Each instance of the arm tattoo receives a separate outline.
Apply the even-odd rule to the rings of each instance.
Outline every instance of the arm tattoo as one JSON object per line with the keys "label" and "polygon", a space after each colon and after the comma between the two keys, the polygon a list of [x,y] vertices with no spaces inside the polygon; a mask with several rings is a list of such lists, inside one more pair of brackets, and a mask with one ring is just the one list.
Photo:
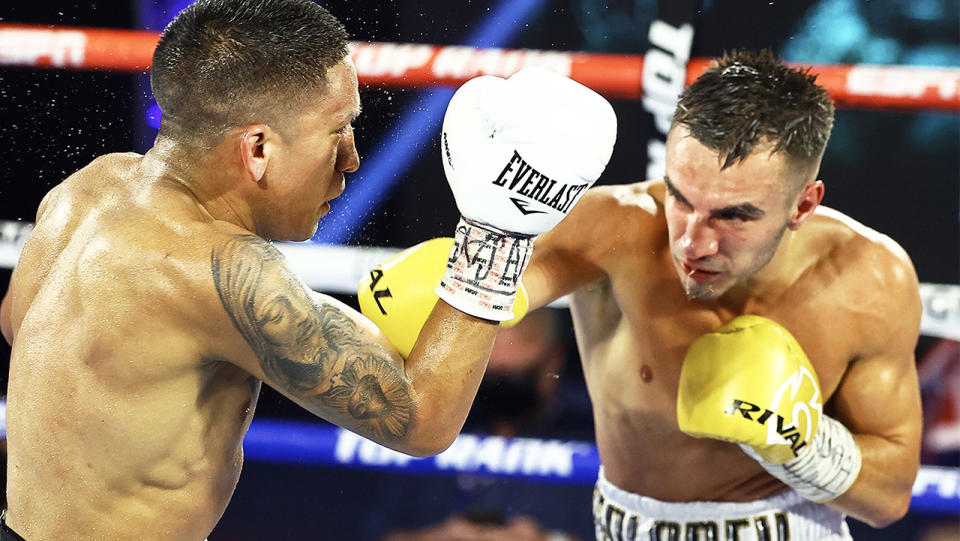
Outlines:
{"label": "arm tattoo", "polygon": [[286,266],[279,251],[261,238],[251,235],[237,235],[212,250],[211,257],[213,279],[222,304],[236,327],[256,354],[267,378],[297,396],[334,411],[335,419],[346,419],[350,428],[375,439],[400,438],[405,434],[413,413],[413,404],[408,386],[399,370],[378,345],[364,343],[357,325],[337,307],[316,302]]}

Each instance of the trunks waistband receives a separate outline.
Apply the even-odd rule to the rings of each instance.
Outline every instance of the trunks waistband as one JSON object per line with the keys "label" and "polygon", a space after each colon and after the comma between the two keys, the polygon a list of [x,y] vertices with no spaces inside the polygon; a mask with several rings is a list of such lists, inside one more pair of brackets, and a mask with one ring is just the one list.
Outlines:
{"label": "trunks waistband", "polygon": [[746,502],[717,502],[713,501],[675,502],[667,502],[623,490],[606,479],[602,465],[598,475],[597,489],[604,499],[627,511],[638,515],[665,520],[676,520],[680,521],[696,516],[706,520],[719,520],[739,516],[754,515],[785,510],[807,502],[795,491],[789,490],[765,499]]}

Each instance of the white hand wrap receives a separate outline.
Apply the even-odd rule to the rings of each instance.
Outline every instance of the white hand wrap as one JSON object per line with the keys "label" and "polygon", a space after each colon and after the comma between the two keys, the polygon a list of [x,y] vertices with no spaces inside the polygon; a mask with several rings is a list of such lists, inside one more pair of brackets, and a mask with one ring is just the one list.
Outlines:
{"label": "white hand wrap", "polygon": [[447,263],[445,274],[436,290],[438,296],[452,306],[470,315],[494,321],[506,321],[513,318],[512,308],[521,276],[530,259],[534,237],[508,233],[461,218],[456,230],[453,244]]}
{"label": "white hand wrap", "polygon": [[850,431],[842,423],[822,414],[812,445],[803,447],[795,459],[783,464],[775,464],[764,461],[751,447],[741,444],[741,448],[750,456],[756,460],[772,475],[791,487],[808,500],[819,503],[830,501],[845,493],[856,479],[860,471],[862,458],[860,448]]}

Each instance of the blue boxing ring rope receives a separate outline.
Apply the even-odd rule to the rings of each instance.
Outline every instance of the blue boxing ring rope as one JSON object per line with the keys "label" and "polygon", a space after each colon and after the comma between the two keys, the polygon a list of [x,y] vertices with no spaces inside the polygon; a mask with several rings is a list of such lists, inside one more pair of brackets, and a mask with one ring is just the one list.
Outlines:
{"label": "blue boxing ring rope", "polygon": [[[447,450],[437,456],[424,458],[412,457],[384,447],[347,430],[323,423],[274,419],[254,419],[243,442],[245,460],[267,463],[356,469],[418,475],[452,475],[463,474],[538,482],[590,486],[595,483],[600,462],[597,448],[592,442],[533,438],[512,438],[462,433]],[[918,514],[960,517],[960,468],[923,465],[920,469],[914,484],[910,511]],[[5,411],[7,402],[0,400],[0,436],[6,437]]]}
{"label": "blue boxing ring rope", "polygon": [[[596,482],[600,461],[596,446],[593,442],[548,439],[514,438],[462,433],[446,451],[434,457],[416,458],[391,450],[344,429],[320,423],[271,419],[254,419],[244,441],[244,451],[247,459],[262,462],[346,468],[423,475],[449,475],[464,474],[538,482],[592,486]],[[960,516],[960,468],[922,465],[914,484],[910,511],[926,515]]]}

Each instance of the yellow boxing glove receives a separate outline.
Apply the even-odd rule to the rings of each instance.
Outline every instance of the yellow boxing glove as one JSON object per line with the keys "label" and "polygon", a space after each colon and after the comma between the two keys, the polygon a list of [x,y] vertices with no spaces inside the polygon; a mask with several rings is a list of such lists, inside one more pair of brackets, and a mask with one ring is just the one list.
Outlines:
{"label": "yellow boxing glove", "polygon": [[[426,241],[400,252],[372,270],[358,284],[358,298],[361,312],[381,329],[401,355],[406,358],[412,349],[424,324],[438,299],[435,290],[446,270],[446,262],[451,250],[453,238],[443,237]],[[518,289],[513,309],[514,318],[500,324],[507,327],[515,324],[527,313],[528,301],[522,283]]]}
{"label": "yellow boxing glove", "polygon": [[776,322],[760,316],[745,314],[694,341],[688,350],[681,370],[677,408],[679,428],[692,436],[720,439],[747,445],[762,459],[772,464],[783,464],[796,458],[800,452],[811,446],[822,416],[822,397],[817,376],[810,362],[793,336]]}

